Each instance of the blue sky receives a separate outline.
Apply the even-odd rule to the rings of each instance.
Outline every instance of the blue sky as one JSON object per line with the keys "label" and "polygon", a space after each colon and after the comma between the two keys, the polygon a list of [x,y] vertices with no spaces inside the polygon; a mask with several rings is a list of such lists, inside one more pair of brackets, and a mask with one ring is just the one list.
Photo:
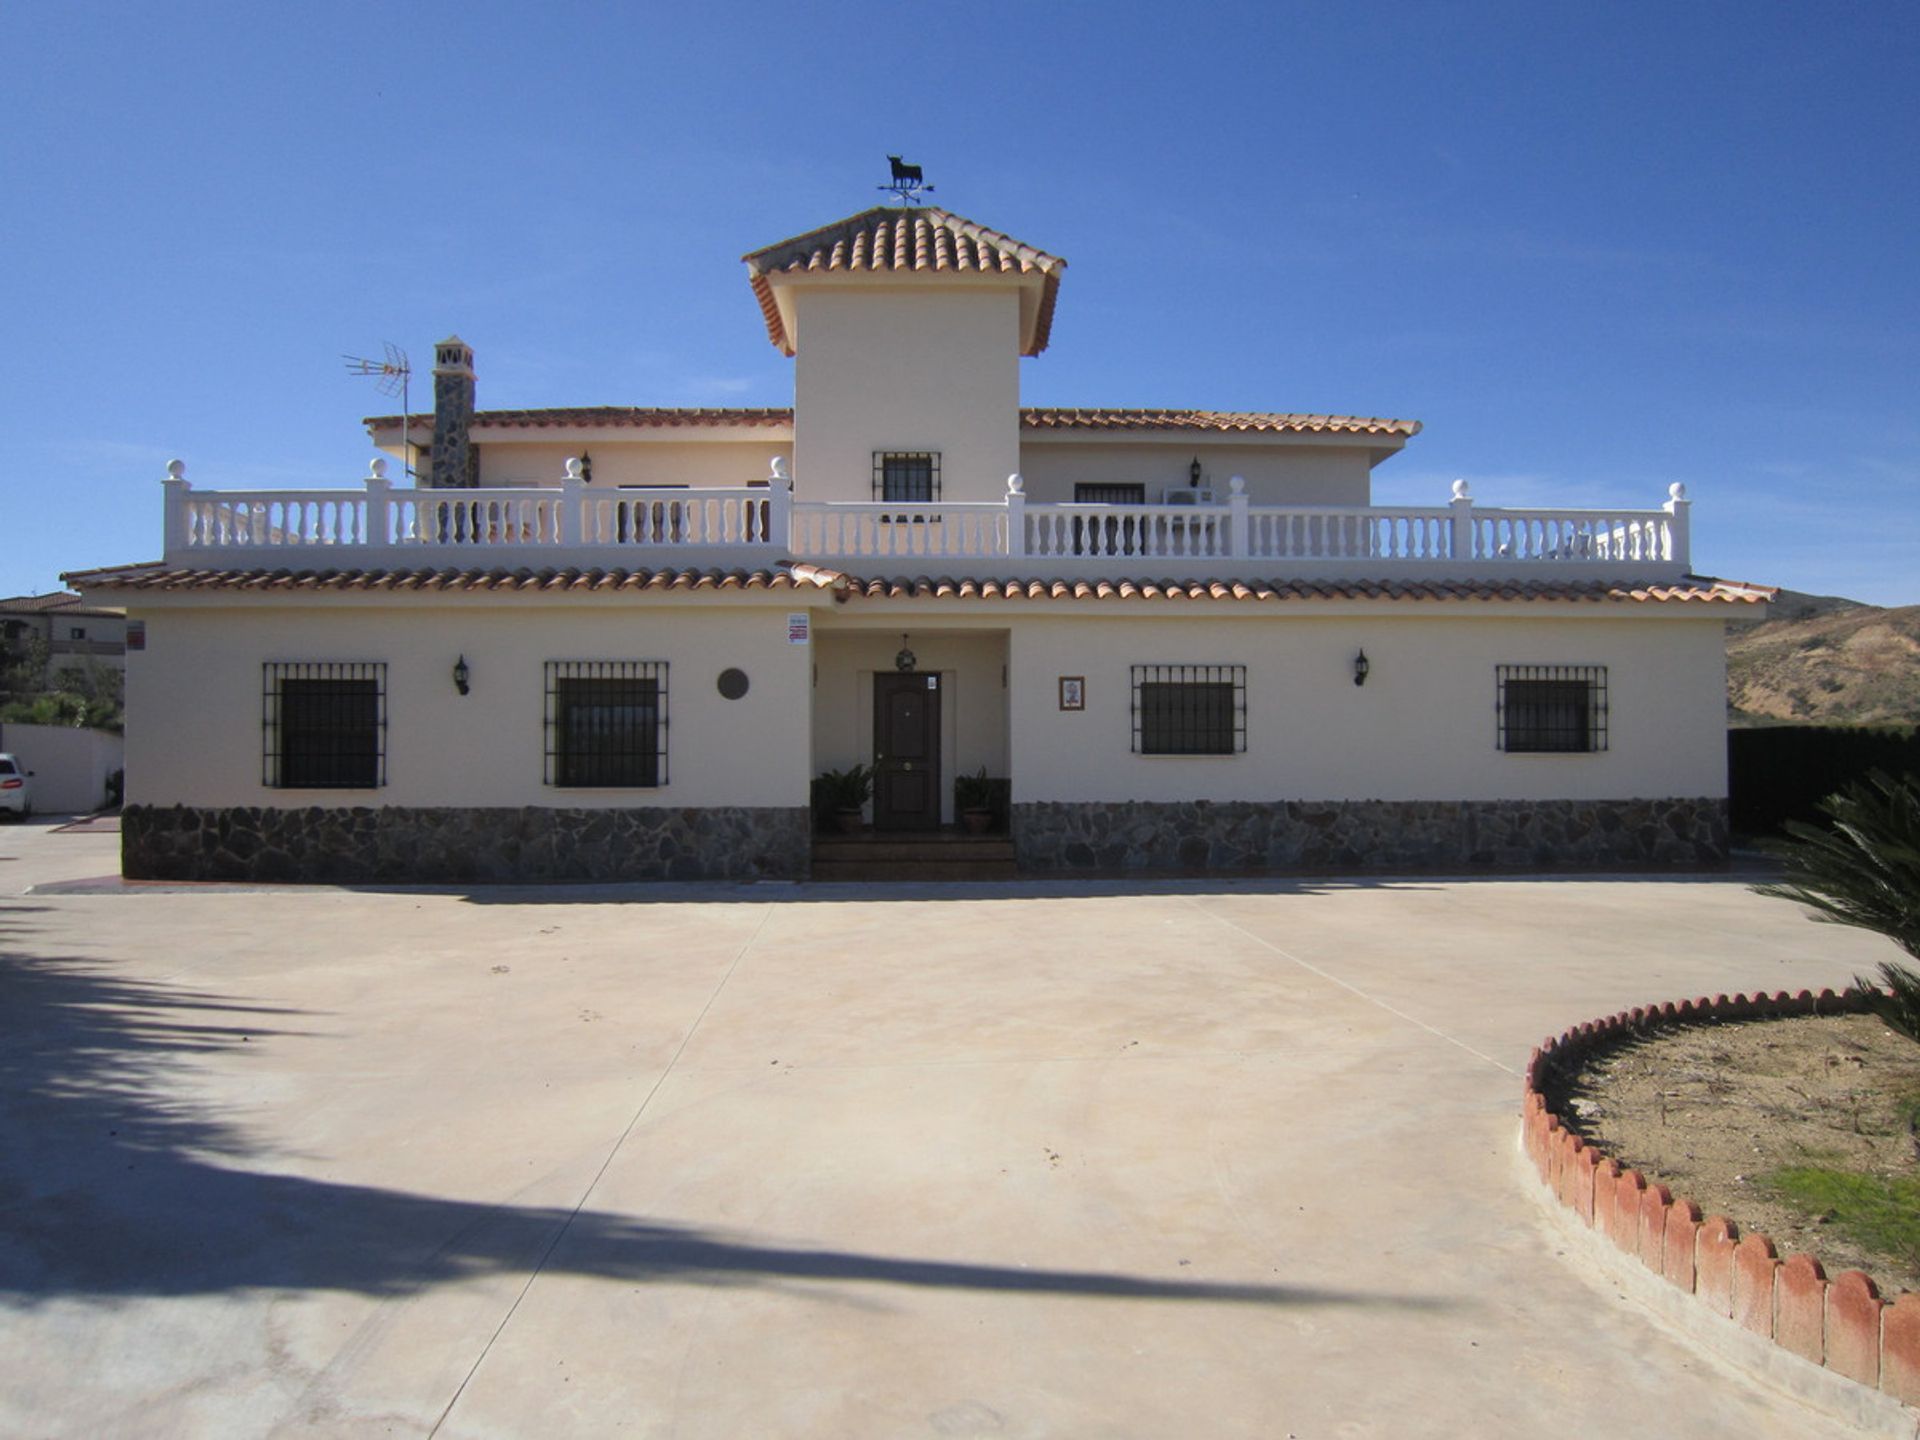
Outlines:
{"label": "blue sky", "polygon": [[787,404],[792,365],[768,346],[738,255],[876,202],[888,151],[923,164],[940,203],[1069,259],[1051,350],[1024,366],[1025,403],[1194,406],[1415,416],[1428,429],[1374,475],[1382,503],[1442,503],[1456,475],[1486,504],[1656,506],[1676,478],[1692,490],[1696,569],[1887,604],[1920,603],[1920,8],[1909,4],[1535,4],[642,5],[11,6],[0,20],[0,146],[6,202],[0,449],[7,498],[0,595],[52,589],[61,570],[158,557],[164,462],[179,455],[200,487],[350,485],[366,468],[361,416],[395,408],[338,359],[400,343],[426,376],[434,340],[456,330],[476,348],[481,407],[575,404]]}

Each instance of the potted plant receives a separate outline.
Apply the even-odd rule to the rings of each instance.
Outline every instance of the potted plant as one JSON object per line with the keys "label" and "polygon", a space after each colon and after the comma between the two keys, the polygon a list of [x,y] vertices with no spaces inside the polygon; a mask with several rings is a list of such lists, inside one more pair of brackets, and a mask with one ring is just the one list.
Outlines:
{"label": "potted plant", "polygon": [[976,773],[959,775],[955,782],[955,805],[965,829],[971,834],[981,834],[987,831],[992,821],[993,783],[988,777],[986,768],[983,764]]}
{"label": "potted plant", "polygon": [[845,770],[826,770],[814,782],[816,809],[824,819],[829,818],[842,833],[855,833],[861,828],[863,807],[873,792],[873,770],[868,766],[856,764]]}

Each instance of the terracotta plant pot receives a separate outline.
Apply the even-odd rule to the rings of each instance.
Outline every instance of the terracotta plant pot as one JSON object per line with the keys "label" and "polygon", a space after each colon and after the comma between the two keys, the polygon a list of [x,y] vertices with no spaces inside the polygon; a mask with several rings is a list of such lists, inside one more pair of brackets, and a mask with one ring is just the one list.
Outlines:
{"label": "terracotta plant pot", "polygon": [[993,813],[987,809],[968,809],[961,812],[961,821],[967,833],[977,835],[986,833],[990,827]]}
{"label": "terracotta plant pot", "polygon": [[863,819],[861,809],[842,809],[834,812],[834,820],[839,831],[844,834],[856,834],[862,829]]}

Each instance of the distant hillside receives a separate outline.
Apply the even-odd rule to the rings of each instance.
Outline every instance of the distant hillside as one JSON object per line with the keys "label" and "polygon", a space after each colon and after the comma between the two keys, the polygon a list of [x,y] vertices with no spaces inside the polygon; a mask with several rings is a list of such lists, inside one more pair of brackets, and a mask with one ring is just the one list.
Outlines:
{"label": "distant hillside", "polygon": [[1727,650],[1730,723],[1736,726],[1788,724],[1920,725],[1920,605],[1885,610],[1844,599],[1783,591],[1771,610],[1774,617],[1761,624],[1729,627]]}

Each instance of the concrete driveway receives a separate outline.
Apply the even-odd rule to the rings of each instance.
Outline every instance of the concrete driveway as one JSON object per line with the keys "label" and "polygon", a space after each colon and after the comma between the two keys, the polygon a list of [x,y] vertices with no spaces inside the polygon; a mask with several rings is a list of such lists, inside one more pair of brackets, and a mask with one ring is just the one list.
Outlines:
{"label": "concrete driveway", "polygon": [[1635,1003],[1720,990],[1836,985],[1895,951],[1719,880],[1472,880],[967,887],[886,892],[849,886],[393,893],[71,883],[113,872],[116,836],[57,833],[39,822],[0,832],[0,1433],[24,1436],[1363,1436],[1611,1434],[1828,1437],[1845,1429],[1709,1359],[1563,1258],[1521,1186],[1514,1156],[1520,1065],[1546,1032]]}

